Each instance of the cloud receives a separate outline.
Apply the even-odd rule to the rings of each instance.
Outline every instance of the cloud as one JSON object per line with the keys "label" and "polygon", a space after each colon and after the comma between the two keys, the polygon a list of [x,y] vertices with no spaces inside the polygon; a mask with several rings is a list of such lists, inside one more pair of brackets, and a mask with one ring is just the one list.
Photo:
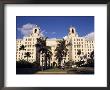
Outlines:
{"label": "cloud", "polygon": [[62,37],[65,39],[67,39],[67,36]]}
{"label": "cloud", "polygon": [[36,24],[35,24],[28,23],[24,25],[20,28],[16,28],[25,36],[27,36],[32,33],[33,28],[37,27],[36,26]]}
{"label": "cloud", "polygon": [[41,38],[42,37],[46,36],[43,34],[45,34],[45,30],[44,30],[40,31]]}
{"label": "cloud", "polygon": [[92,32],[90,33],[83,37],[87,40],[94,40],[94,32]]}

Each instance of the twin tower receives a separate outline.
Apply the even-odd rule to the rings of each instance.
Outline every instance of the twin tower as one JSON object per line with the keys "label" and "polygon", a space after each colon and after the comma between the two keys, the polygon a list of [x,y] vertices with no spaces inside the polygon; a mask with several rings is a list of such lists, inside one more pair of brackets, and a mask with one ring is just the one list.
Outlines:
{"label": "twin tower", "polygon": [[[68,36],[77,37],[78,37],[78,35],[75,28],[72,26],[71,25],[69,29],[68,32],[69,30]],[[36,25],[35,29],[34,27],[33,30],[33,34],[40,34],[41,30],[39,29],[41,28]]]}

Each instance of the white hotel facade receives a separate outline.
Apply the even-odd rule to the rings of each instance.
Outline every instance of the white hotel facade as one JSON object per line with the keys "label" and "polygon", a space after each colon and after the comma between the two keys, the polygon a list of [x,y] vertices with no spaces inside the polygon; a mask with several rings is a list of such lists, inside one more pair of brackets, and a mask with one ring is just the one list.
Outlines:
{"label": "white hotel facade", "polygon": [[[66,40],[66,44],[71,43],[71,45],[69,46],[67,46],[68,51],[66,57],[65,56],[65,62],[69,61],[70,60],[75,61],[79,61],[81,56],[87,55],[87,59],[88,58],[90,57],[90,53],[94,50],[94,40],[87,40],[87,39],[83,37],[79,37],[74,27],[71,26],[68,31],[69,31],[69,32],[65,39]],[[28,36],[27,37],[23,37],[23,39],[17,39],[16,42],[16,60],[18,61],[22,59],[26,60],[27,62],[27,60],[24,56],[25,52],[29,52],[31,53],[31,57],[29,57],[28,62],[31,62],[32,63],[36,61],[36,49],[35,44],[37,44],[37,38],[41,37],[40,31],[40,27],[36,26],[36,28],[33,28],[33,29],[32,33]],[[53,62],[59,63],[58,62],[56,59],[55,55],[56,51],[55,50],[57,46],[58,42],[57,41],[61,39],[47,39],[46,44],[46,45],[51,47],[52,56],[50,61],[51,65]],[[24,45],[26,50],[19,50],[19,49],[21,45]],[[81,54],[80,56],[76,54],[78,53],[76,52],[80,49],[81,50]],[[40,54],[40,60],[44,59],[42,54],[41,56]],[[64,61],[64,60],[62,61],[63,63]]]}

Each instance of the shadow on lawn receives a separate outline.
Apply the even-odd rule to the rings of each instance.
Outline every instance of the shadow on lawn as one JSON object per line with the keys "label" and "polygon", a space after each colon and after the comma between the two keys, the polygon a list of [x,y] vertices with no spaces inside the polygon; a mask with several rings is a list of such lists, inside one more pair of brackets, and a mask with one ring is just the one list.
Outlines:
{"label": "shadow on lawn", "polygon": [[68,70],[67,73],[70,74],[94,74],[94,68],[92,67],[78,67],[80,68]]}
{"label": "shadow on lawn", "polygon": [[30,68],[16,68],[16,74],[33,74],[39,70],[38,68],[34,67]]}

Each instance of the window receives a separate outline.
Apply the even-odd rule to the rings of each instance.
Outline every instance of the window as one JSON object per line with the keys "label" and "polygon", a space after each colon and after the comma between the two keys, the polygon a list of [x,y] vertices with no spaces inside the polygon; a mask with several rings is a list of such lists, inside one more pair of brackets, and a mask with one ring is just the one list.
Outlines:
{"label": "window", "polygon": [[28,41],[31,41],[31,38],[28,38]]}
{"label": "window", "polygon": [[35,34],[37,31],[37,29],[35,29],[34,32]]}
{"label": "window", "polygon": [[74,29],[72,29],[72,33],[74,33]]}

